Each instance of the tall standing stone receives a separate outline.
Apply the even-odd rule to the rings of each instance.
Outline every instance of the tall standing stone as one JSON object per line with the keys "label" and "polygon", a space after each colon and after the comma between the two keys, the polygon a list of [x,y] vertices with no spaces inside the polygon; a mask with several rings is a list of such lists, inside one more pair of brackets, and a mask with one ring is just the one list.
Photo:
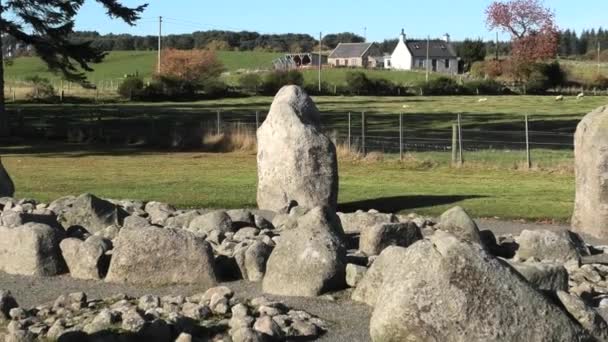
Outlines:
{"label": "tall standing stone", "polygon": [[278,92],[271,106],[268,116],[257,132],[258,144],[257,164],[258,168],[258,182],[257,201],[259,208],[276,211],[286,208],[292,200],[305,207],[312,208],[319,206],[336,209],[338,193],[338,178],[336,149],[331,140],[321,132],[319,111],[313,101],[299,86],[285,86]]}
{"label": "tall standing stone", "polygon": [[575,231],[599,238],[608,238],[608,107],[601,107],[586,115],[578,125],[575,136],[575,160],[576,190],[575,207],[571,225]]}
{"label": "tall standing stone", "polygon": [[0,160],[0,197],[11,197],[13,196],[15,191],[13,182]]}

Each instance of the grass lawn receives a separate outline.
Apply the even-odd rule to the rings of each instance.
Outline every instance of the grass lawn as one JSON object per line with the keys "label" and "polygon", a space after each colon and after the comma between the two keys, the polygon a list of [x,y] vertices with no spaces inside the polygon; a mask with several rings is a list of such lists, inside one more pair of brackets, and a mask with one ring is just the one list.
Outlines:
{"label": "grass lawn", "polygon": [[[107,197],[167,201],[179,207],[206,207],[231,208],[255,206],[256,179],[255,155],[242,153],[219,154],[197,153],[164,153],[133,151],[82,151],[77,149],[66,152],[26,153],[17,149],[2,149],[4,164],[16,183],[18,197],[30,197],[45,201],[49,201],[64,195],[88,192]],[[574,190],[572,173],[567,172],[523,171],[469,167],[454,169],[441,165],[433,167],[421,167],[421,163],[389,161],[380,162],[340,161],[340,196],[341,210],[374,209],[390,212],[414,212],[436,215],[456,204],[467,208],[475,217],[523,218],[533,220],[552,219],[566,222],[571,214]]]}

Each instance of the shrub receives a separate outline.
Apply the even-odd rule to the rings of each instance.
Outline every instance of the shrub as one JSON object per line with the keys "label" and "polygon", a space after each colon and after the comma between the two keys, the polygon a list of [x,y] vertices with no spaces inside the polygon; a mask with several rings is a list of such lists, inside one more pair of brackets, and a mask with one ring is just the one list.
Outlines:
{"label": "shrub", "polygon": [[347,72],[345,79],[347,88],[350,93],[356,95],[368,95],[372,87],[372,82],[368,78],[365,73],[358,71],[356,72]]}
{"label": "shrub", "polygon": [[432,80],[427,83],[423,83],[418,86],[422,91],[423,95],[433,96],[434,95],[461,95],[466,93],[466,89],[462,86],[455,80],[451,78],[445,77],[439,77],[439,78]]}
{"label": "shrub", "polygon": [[37,76],[27,78],[26,81],[32,83],[32,90],[26,95],[30,99],[47,99],[52,98],[55,94],[55,90],[51,83],[48,79]]}
{"label": "shrub", "polygon": [[248,73],[243,75],[239,79],[239,85],[243,91],[250,93],[257,94],[261,89],[262,83],[262,79],[259,74],[253,73]]}
{"label": "shrub", "polygon": [[481,61],[477,61],[472,64],[470,68],[470,73],[473,77],[480,78],[485,78],[486,74],[486,70],[485,69],[486,67],[485,62]]}
{"label": "shrub", "polygon": [[291,70],[287,71],[276,71],[266,74],[263,81],[262,86],[263,93],[270,95],[275,94],[282,87],[286,85],[296,85],[301,86],[304,80],[303,76],[299,71],[295,70]]}
{"label": "shrub", "polygon": [[123,98],[131,100],[135,98],[142,97],[144,88],[144,83],[142,79],[136,76],[127,76],[119,86],[117,91],[119,95]]}
{"label": "shrub", "polygon": [[525,79],[526,92],[532,94],[540,94],[544,93],[549,89],[564,85],[566,81],[566,74],[557,61],[552,63],[537,63],[529,66],[529,73],[526,80]]}
{"label": "shrub", "polygon": [[592,80],[590,85],[591,85],[592,88],[604,89],[608,89],[608,77],[601,75],[596,75]]}
{"label": "shrub", "polygon": [[484,62],[484,75],[490,78],[496,78],[501,76],[505,73],[505,69],[509,68],[503,64],[505,63],[499,60],[492,60]]}
{"label": "shrub", "polygon": [[464,86],[468,94],[477,95],[475,94],[484,95],[502,95],[510,93],[509,89],[499,82],[495,80],[488,79],[488,80],[477,81],[473,81],[467,82]]}
{"label": "shrub", "polygon": [[222,81],[218,79],[211,79],[204,83],[202,87],[203,92],[206,98],[215,99],[227,97],[229,93],[228,86]]}

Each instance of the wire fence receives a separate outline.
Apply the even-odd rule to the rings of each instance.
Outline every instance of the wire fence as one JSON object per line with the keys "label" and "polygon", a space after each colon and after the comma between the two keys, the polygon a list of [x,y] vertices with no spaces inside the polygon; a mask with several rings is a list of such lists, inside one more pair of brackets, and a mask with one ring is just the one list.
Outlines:
{"label": "wire fence", "polygon": [[[459,162],[465,152],[522,152],[523,160],[529,164],[531,151],[538,150],[549,151],[567,156],[572,154],[574,136],[577,120],[561,120],[548,116],[499,116],[410,113],[404,114],[350,113],[322,113],[321,120],[323,130],[335,143],[363,154],[371,153],[398,154],[421,152],[445,152]],[[144,109],[127,111],[121,110],[81,110],[67,115],[60,111],[43,115],[26,109],[11,111],[13,130],[16,135],[74,142],[88,142],[180,148],[195,148],[201,146],[204,136],[231,133],[255,135],[256,128],[262,125],[268,113],[245,110],[212,112],[193,110],[176,113],[151,114]]]}

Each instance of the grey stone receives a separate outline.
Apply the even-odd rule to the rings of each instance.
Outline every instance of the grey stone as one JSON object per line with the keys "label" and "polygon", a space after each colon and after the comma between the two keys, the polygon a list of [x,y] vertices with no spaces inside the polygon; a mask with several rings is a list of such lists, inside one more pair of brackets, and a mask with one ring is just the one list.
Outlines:
{"label": "grey stone", "polygon": [[123,225],[123,229],[139,228],[143,228],[147,227],[151,225],[150,221],[146,218],[136,215],[130,215],[124,219]]}
{"label": "grey stone", "polygon": [[260,316],[255,322],[253,328],[258,332],[271,337],[278,340],[284,337],[284,333],[276,322],[269,316]]}
{"label": "grey stone", "polygon": [[355,233],[360,233],[367,229],[375,226],[379,224],[394,223],[399,222],[397,217],[393,214],[374,213],[359,211],[352,213],[337,213],[340,218],[344,231],[346,234]]}
{"label": "grey stone", "polygon": [[608,129],[608,106],[597,109],[586,115],[578,124],[574,140],[575,146],[575,168],[576,190],[574,210],[572,220],[572,226],[574,231],[588,234],[600,239],[608,239],[608,137],[606,133]]}
{"label": "grey stone", "polygon": [[601,341],[608,341],[608,324],[601,315],[592,308],[586,305],[580,298],[563,291],[558,291],[557,296],[568,312],[594,337]]}
{"label": "grey stone", "polygon": [[236,232],[232,238],[237,241],[242,241],[248,239],[252,239],[256,237],[259,233],[259,229],[252,227],[245,227],[240,229]]}
{"label": "grey stone", "polygon": [[45,276],[52,276],[63,273],[66,267],[60,251],[59,244],[64,235],[62,230],[47,225],[36,223],[30,223],[16,228],[10,228],[0,227],[0,265],[0,270],[10,274]]}
{"label": "grey stone", "polygon": [[327,291],[344,288],[345,284],[346,251],[343,241],[343,232],[337,216],[330,211],[322,208],[315,208],[302,217],[298,218],[298,227],[282,233],[281,239],[271,254],[266,266],[266,274],[263,281],[263,291],[270,294],[292,296],[316,296]]}
{"label": "grey stone", "polygon": [[522,260],[526,260],[531,258],[535,258],[539,260],[548,260],[561,262],[565,262],[571,260],[579,260],[581,256],[580,252],[570,232],[566,231],[555,232],[547,230],[523,230],[520,235],[514,239],[519,246],[516,253],[516,258]]}
{"label": "grey stone", "polygon": [[15,189],[14,184],[12,180],[1,161],[0,159],[0,197],[11,197],[14,195]]}
{"label": "grey stone", "polygon": [[60,246],[63,257],[66,263],[71,276],[78,279],[94,280],[101,279],[106,273],[108,265],[108,259],[105,253],[111,249],[111,242],[97,236],[93,236],[84,241],[78,239],[72,238],[65,239],[61,241]]}
{"label": "grey stone", "polygon": [[253,214],[249,210],[243,209],[234,209],[226,211],[226,212],[237,229],[244,227],[251,227],[255,226],[255,219]]}
{"label": "grey stone", "polygon": [[243,278],[253,282],[263,281],[262,280],[266,271],[266,264],[270,256],[273,249],[271,246],[259,241],[255,241],[250,245],[240,250],[239,252],[235,254],[235,259],[240,270]]}
{"label": "grey stone", "polygon": [[233,225],[232,221],[226,212],[222,211],[214,211],[197,217],[192,220],[189,225],[189,230],[199,233],[210,235],[210,231],[217,231],[223,234],[229,232],[234,232]]}
{"label": "grey stone", "polygon": [[144,312],[153,309],[160,307],[160,299],[158,296],[150,295],[145,295],[141,297],[140,297],[138,301],[138,308]]}
{"label": "grey stone", "polygon": [[176,215],[178,216],[169,217],[166,222],[166,228],[188,228],[191,222],[201,214],[197,210],[192,210],[187,212]]}
{"label": "grey stone", "polygon": [[148,227],[149,228],[121,230],[114,247],[113,254],[106,280],[112,282],[125,282],[139,284],[159,285],[176,284],[196,284],[202,286],[212,286],[217,282],[214,267],[214,261],[211,249],[208,243],[188,231]]}
{"label": "grey stone", "polygon": [[590,341],[590,336],[562,310],[543,296],[510,268],[488,254],[480,245],[463,240],[449,233],[438,231],[427,240],[422,240],[407,248],[394,247],[401,259],[379,260],[396,256],[388,249],[383,252],[367,275],[374,274],[374,268],[384,265],[383,273],[370,323],[370,334],[373,341],[487,341],[491,340],[512,341]]}
{"label": "grey stone", "polygon": [[240,328],[242,329],[235,330],[231,335],[232,341],[235,342],[261,342],[265,340],[261,337],[259,333],[250,328]]}
{"label": "grey stone", "polygon": [[390,224],[380,224],[364,229],[361,233],[359,250],[368,255],[376,255],[380,254],[382,250],[391,245],[397,246],[406,247],[423,238],[420,230],[414,223],[392,223]]}
{"label": "grey stone", "polygon": [[552,263],[528,262],[518,262],[510,260],[506,260],[509,264],[511,266],[527,280],[537,288],[540,290],[555,291],[568,291],[568,280],[569,276],[567,271],[562,264]]}
{"label": "grey stone", "polygon": [[48,209],[52,211],[57,215],[63,214],[65,212],[71,207],[76,200],[77,198],[74,196],[71,195],[67,196],[61,197],[53,201],[48,205]]}
{"label": "grey stone", "polygon": [[192,342],[193,340],[193,336],[190,334],[181,332],[175,341],[176,342]]}
{"label": "grey stone", "polygon": [[353,287],[357,287],[358,284],[363,278],[368,269],[366,267],[353,264],[347,264],[346,269],[346,282],[348,286]]}
{"label": "grey stone", "polygon": [[145,204],[145,210],[149,215],[151,224],[158,225],[164,226],[168,218],[175,212],[175,208],[168,204],[159,202],[152,201]]}
{"label": "grey stone", "polygon": [[123,221],[128,215],[123,209],[108,201],[99,198],[91,194],[82,194],[76,199],[69,208],[65,209],[63,213],[59,215],[58,221],[67,229],[71,226],[82,226],[90,232],[95,233],[113,225],[116,226],[122,226]]}
{"label": "grey stone", "polygon": [[312,99],[298,86],[284,86],[276,95],[266,119],[257,132],[258,146],[257,162],[258,174],[257,202],[260,209],[266,209],[278,212],[288,207],[293,200],[299,205],[310,208],[324,206],[335,210],[337,205],[338,189],[338,166],[335,146],[329,138],[322,133],[320,125],[320,114]]}
{"label": "grey stone", "polygon": [[121,326],[123,330],[133,332],[139,332],[143,328],[146,322],[143,317],[135,310],[131,309],[122,315],[122,324]]}
{"label": "grey stone", "polygon": [[440,218],[439,228],[443,230],[451,233],[461,239],[482,245],[482,243],[479,230],[475,222],[471,219],[469,215],[463,208],[456,206],[443,213]]}

